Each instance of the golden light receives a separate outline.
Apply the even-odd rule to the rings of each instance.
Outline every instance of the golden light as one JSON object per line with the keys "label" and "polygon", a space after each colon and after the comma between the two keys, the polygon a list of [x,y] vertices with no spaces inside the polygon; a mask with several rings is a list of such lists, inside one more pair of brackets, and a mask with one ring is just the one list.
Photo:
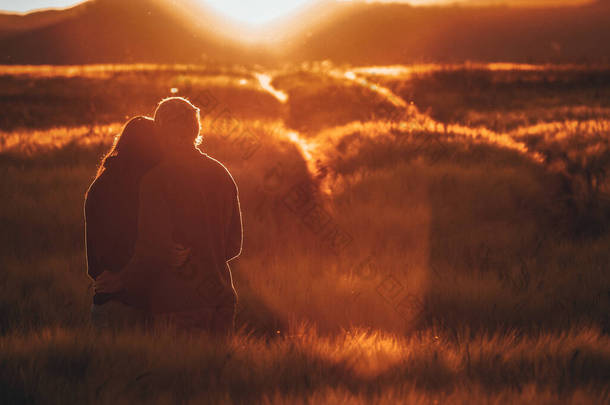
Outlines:
{"label": "golden light", "polygon": [[227,16],[240,21],[256,25],[267,22],[287,14],[310,2],[310,0],[260,0],[256,1],[240,0],[202,0],[214,9]]}

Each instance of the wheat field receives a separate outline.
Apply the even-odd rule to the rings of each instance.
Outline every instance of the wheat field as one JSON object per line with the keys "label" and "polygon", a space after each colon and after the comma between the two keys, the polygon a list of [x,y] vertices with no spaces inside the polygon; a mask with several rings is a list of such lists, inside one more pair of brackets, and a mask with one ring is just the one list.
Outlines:
{"label": "wheat field", "polygon": [[[0,396],[10,403],[492,403],[604,403],[610,401],[610,203],[607,174],[610,167],[610,70],[604,68],[489,64],[485,65],[348,67],[323,62],[263,71],[242,67],[166,66],[0,67],[0,182],[3,196],[0,205]],[[92,292],[85,270],[82,200],[101,158],[129,116],[151,113],[158,99],[173,94],[188,97],[203,109],[203,149],[229,167],[239,187],[245,231],[243,254],[232,266],[239,297],[238,332],[225,342],[206,336],[185,336],[164,328],[97,332],[87,323]]]}

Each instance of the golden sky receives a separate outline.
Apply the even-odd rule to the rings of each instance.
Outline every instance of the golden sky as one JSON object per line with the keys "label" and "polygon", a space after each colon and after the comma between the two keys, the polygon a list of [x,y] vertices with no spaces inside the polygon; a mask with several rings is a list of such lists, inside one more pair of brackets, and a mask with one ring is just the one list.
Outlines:
{"label": "golden sky", "polygon": [[[206,3],[218,11],[237,20],[246,21],[252,23],[263,23],[281,16],[313,0],[199,0],[203,3]],[[450,4],[459,3],[472,5],[491,4],[507,4],[519,6],[535,6],[546,5],[551,6],[580,4],[592,2],[589,0],[397,0],[338,0],[336,1],[401,2],[417,5],[441,4],[446,3]],[[21,12],[47,8],[58,8],[67,7],[82,2],[82,0],[0,0],[0,11]]]}

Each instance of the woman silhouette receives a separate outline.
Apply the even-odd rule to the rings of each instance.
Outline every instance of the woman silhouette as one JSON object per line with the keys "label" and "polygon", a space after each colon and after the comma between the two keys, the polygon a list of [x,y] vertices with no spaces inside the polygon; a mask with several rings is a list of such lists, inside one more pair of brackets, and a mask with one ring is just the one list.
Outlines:
{"label": "woman silhouette", "polygon": [[[132,258],[138,234],[138,218],[140,182],[143,176],[160,161],[160,152],[155,133],[154,121],[150,118],[140,116],[132,119],[127,123],[108,154],[104,157],[93,182],[86,193],[85,206],[85,232],[88,275],[97,282],[91,312],[93,324],[98,327],[121,326],[144,323],[147,319],[147,291],[143,285],[141,289],[130,287],[128,292],[120,282],[120,277],[99,277],[106,271],[106,275],[120,273]],[[173,256],[169,260],[175,260],[177,265],[184,261],[188,253],[177,244]]]}

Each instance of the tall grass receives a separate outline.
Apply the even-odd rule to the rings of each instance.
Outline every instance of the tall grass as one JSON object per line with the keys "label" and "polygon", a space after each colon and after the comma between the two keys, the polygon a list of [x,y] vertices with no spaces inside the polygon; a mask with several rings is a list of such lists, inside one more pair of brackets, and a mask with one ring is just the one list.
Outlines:
{"label": "tall grass", "polygon": [[455,341],[434,330],[410,337],[398,337],[355,330],[336,337],[324,337],[311,330],[268,342],[242,335],[223,342],[203,336],[190,338],[160,331],[146,335],[136,332],[125,332],[117,335],[97,334],[87,329],[52,329],[32,334],[0,337],[1,379],[4,399],[11,403],[119,402],[190,403],[302,403],[391,403],[409,401],[428,403],[434,400],[467,403],[470,397],[486,403],[576,403],[604,401],[608,395],[604,374],[608,368],[608,338],[599,336],[599,331],[587,329],[566,333],[524,337],[512,335],[466,335]]}
{"label": "tall grass", "polygon": [[[502,132],[460,124],[443,124],[414,108],[399,121],[363,120],[359,111],[349,123],[300,133],[286,120],[266,115],[257,118],[205,115],[203,148],[228,166],[239,184],[245,229],[244,254],[232,265],[239,294],[238,333],[226,342],[206,336],[184,336],[165,329],[94,332],[87,322],[92,291],[84,267],[82,204],[85,191],[119,123],[0,133],[0,227],[0,398],[10,403],[122,402],[195,403],[394,403],[398,402],[503,403],[601,403],[609,400],[610,256],[608,231],[575,234],[573,225],[581,220],[565,201],[582,199],[566,182],[580,182],[580,173],[570,174],[546,158],[550,146],[569,155],[576,150],[570,138],[589,139],[597,154],[607,142],[607,124],[601,119],[594,124],[548,123]],[[555,128],[573,128],[571,136],[560,136]],[[296,110],[300,99],[290,97],[288,109]],[[347,118],[351,105],[337,106]]]}

